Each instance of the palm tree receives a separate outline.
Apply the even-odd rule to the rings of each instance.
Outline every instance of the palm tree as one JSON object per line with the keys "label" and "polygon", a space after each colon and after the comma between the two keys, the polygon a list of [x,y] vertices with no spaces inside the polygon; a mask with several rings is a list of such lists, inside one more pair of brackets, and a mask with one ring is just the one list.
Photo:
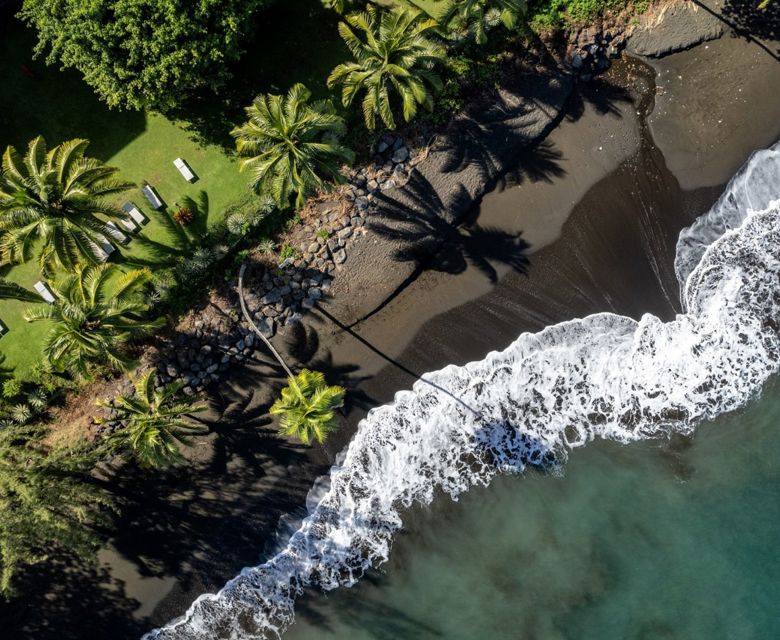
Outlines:
{"label": "palm tree", "polygon": [[[400,8],[384,11],[369,5],[365,11],[347,16],[346,21],[339,24],[339,31],[356,61],[338,65],[328,77],[328,87],[342,84],[342,101],[345,107],[351,105],[356,96],[363,92],[362,110],[367,127],[374,130],[377,114],[388,128],[395,129],[395,123],[392,94],[396,94],[401,104],[404,119],[408,122],[415,116],[419,104],[431,110],[433,106],[432,91],[441,90],[441,80],[433,70],[433,65],[444,56],[443,48],[426,37],[438,26],[435,20],[420,18],[420,11]],[[353,29],[364,32],[362,40]]]}
{"label": "palm tree", "polygon": [[3,278],[0,278],[0,299],[11,299],[26,302],[31,302],[33,303],[42,301],[41,296],[15,283]]}
{"label": "palm tree", "polygon": [[183,385],[177,382],[158,387],[155,372],[150,370],[134,381],[134,393],[118,396],[113,403],[100,403],[117,410],[116,420],[127,424],[107,437],[110,450],[129,454],[143,467],[161,467],[180,462],[183,458],[178,444],[190,444],[190,436],[206,433],[207,428],[188,419],[186,415],[206,409],[197,396],[178,396]]}
{"label": "palm tree", "polygon": [[262,334],[249,313],[246,306],[243,293],[243,280],[246,269],[246,262],[239,269],[238,289],[240,306],[245,319],[255,333],[265,344],[280,364],[288,377],[288,386],[282,390],[281,396],[270,409],[270,414],[280,416],[280,429],[284,434],[297,437],[305,444],[310,444],[313,438],[322,443],[330,432],[334,431],[339,426],[334,411],[342,406],[346,390],[339,386],[328,386],[322,373],[303,370],[296,377],[268,338]]}
{"label": "palm tree", "polygon": [[48,274],[53,266],[71,271],[78,262],[97,263],[96,248],[107,242],[114,245],[114,241],[106,226],[106,219],[116,219],[121,215],[111,197],[132,187],[132,183],[119,181],[116,177],[117,170],[84,155],[88,140],[76,139],[65,142],[48,151],[45,140],[40,136],[30,142],[26,155],[22,158],[15,148],[9,146],[3,155],[0,182],[0,256],[4,262],[16,262],[29,260],[34,251],[39,251],[39,260],[43,271]]}
{"label": "palm tree", "polygon": [[341,163],[352,163],[355,154],[337,141],[346,131],[344,120],[334,113],[332,105],[326,101],[309,102],[312,93],[303,85],[299,83],[293,86],[286,96],[274,95],[258,96],[246,110],[248,122],[230,132],[236,139],[238,153],[246,158],[241,161],[240,169],[252,172],[252,189],[269,192],[281,207],[287,206],[292,193],[296,194],[296,206],[301,208],[307,195],[324,186],[323,176],[331,177],[339,182],[343,181],[339,168]]}
{"label": "palm tree", "polygon": [[440,22],[448,29],[467,33],[473,37],[476,43],[483,44],[487,41],[487,31],[500,22],[508,29],[512,29],[517,25],[519,17],[526,12],[526,0],[449,0],[450,4],[445,12],[441,17]]}
{"label": "palm tree", "polygon": [[124,273],[115,265],[103,265],[94,266],[78,265],[73,273],[53,283],[51,287],[55,300],[54,304],[27,310],[24,317],[29,321],[50,320],[55,324],[44,343],[44,355],[54,368],[85,375],[91,362],[104,362],[121,369],[129,368],[131,362],[122,351],[123,345],[129,340],[140,337],[164,324],[163,318],[152,320],[146,317],[149,307],[144,294],[153,274],[147,269],[134,270]]}
{"label": "palm tree", "polygon": [[271,406],[270,415],[280,416],[280,430],[284,435],[296,437],[305,444],[310,444],[314,440],[322,444],[328,435],[340,425],[334,411],[342,406],[346,390],[338,386],[328,386],[322,373],[303,369],[299,374],[288,378],[288,385],[281,391],[281,397]]}

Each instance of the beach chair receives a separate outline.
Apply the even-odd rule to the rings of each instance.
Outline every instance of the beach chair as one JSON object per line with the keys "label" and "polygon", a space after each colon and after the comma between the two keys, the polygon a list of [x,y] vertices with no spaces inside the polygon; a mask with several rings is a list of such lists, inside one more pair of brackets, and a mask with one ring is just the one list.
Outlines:
{"label": "beach chair", "polygon": [[97,238],[99,245],[92,243],[93,252],[101,262],[105,262],[108,258],[115,250],[114,246],[110,243],[106,237],[101,234],[97,234],[96,238]]}
{"label": "beach chair", "polygon": [[146,198],[153,210],[158,210],[164,207],[164,203],[154,188],[151,185],[147,184],[142,187],[142,193]]}
{"label": "beach chair", "polygon": [[130,240],[114,223],[109,221],[110,222],[105,223],[109,233],[115,240],[121,244],[127,244]]}
{"label": "beach chair", "polygon": [[47,285],[43,281],[38,281],[34,286],[34,288],[39,294],[43,299],[43,300],[49,304],[53,304],[56,300],[53,294]]}
{"label": "beach chair", "polygon": [[124,218],[120,219],[120,223],[128,232],[132,233],[137,232],[139,228],[134,221],[130,219]]}
{"label": "beach chair", "polygon": [[139,228],[145,224],[148,220],[135,204],[129,201],[122,205],[122,209],[126,212],[135,223],[134,228],[130,229],[126,223],[127,221],[123,221],[123,225],[130,231],[134,231],[137,225]]}
{"label": "beach chair", "polygon": [[183,158],[178,158],[173,161],[173,163],[180,173],[188,182],[193,183],[197,180],[197,177],[189,166]]}
{"label": "beach chair", "polygon": [[6,334],[9,330],[7,326],[0,318],[0,338]]}

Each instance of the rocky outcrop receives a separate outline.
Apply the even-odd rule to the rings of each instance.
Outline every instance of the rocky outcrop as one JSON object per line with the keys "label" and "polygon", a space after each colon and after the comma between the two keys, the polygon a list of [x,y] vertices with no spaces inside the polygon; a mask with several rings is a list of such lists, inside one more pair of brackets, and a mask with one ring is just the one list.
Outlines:
{"label": "rocky outcrop", "polygon": [[632,30],[627,49],[629,53],[650,57],[659,57],[689,48],[702,42],[718,38],[725,33],[726,24],[720,17],[723,4],[722,0],[675,0],[654,6],[639,18],[639,24]]}

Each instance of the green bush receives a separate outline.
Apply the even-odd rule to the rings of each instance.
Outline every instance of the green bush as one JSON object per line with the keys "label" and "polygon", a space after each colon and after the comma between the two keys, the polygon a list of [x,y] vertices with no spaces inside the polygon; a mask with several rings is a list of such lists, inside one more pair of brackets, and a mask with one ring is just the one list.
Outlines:
{"label": "green bush", "polygon": [[[547,31],[562,28],[570,30],[586,25],[607,11],[621,11],[630,4],[632,0],[533,0],[529,4],[529,23],[535,31]],[[643,0],[639,3],[635,3],[637,10],[641,11],[647,8],[648,0]],[[639,5],[643,3],[644,9]]]}

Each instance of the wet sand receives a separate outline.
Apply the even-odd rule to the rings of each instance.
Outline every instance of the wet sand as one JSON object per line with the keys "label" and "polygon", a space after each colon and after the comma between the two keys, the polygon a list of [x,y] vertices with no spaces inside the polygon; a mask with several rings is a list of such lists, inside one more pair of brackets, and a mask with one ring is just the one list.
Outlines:
{"label": "wet sand", "polygon": [[[283,513],[303,515],[306,495],[315,477],[325,472],[366,411],[411,385],[417,375],[452,363],[461,364],[506,346],[522,332],[598,311],[613,311],[637,317],[649,311],[667,319],[679,310],[672,258],[678,231],[710,206],[721,190],[713,180],[725,181],[745,160],[748,150],[713,127],[697,127],[697,145],[718,145],[718,156],[703,154],[696,163],[668,163],[642,123],[641,113],[656,100],[652,75],[644,65],[626,62],[600,82],[599,92],[588,86],[574,96],[567,119],[507,177],[505,188],[485,198],[467,226],[454,234],[438,259],[374,314],[354,327],[340,327],[338,297],[310,316],[302,328],[280,341],[299,363],[324,370],[331,381],[348,385],[347,427],[323,449],[308,449],[276,439],[264,412],[276,387],[267,385],[275,370],[263,356],[223,387],[214,402],[211,422],[216,434],[195,453],[191,469],[170,477],[128,478],[119,488],[129,499],[111,548],[103,552],[98,570],[74,566],[64,574],[58,567],[30,578],[35,585],[48,578],[53,586],[50,597],[33,592],[17,605],[0,609],[0,624],[16,638],[138,638],[142,632],[180,615],[198,594],[217,589],[245,565],[258,564],[275,543],[276,522]],[[751,140],[750,150],[773,143],[777,137],[775,111],[780,98],[769,91],[757,92],[751,116],[746,118],[738,93],[725,99],[715,79],[708,87],[695,86],[696,98],[719,100],[722,113]],[[725,75],[733,58],[725,53],[712,60],[701,54],[687,66],[693,77],[718,64]],[[681,83],[665,89],[664,100],[684,104],[693,98],[691,84]],[[754,75],[742,76],[745,86],[771,81],[775,67],[760,66]],[[704,188],[684,192],[680,185],[693,185],[708,167],[715,167]],[[695,50],[656,61],[659,69],[670,68]],[[670,115],[650,117],[653,135],[661,130]],[[741,41],[725,38],[719,47],[742,47]],[[520,233],[525,244],[509,242]]]}

